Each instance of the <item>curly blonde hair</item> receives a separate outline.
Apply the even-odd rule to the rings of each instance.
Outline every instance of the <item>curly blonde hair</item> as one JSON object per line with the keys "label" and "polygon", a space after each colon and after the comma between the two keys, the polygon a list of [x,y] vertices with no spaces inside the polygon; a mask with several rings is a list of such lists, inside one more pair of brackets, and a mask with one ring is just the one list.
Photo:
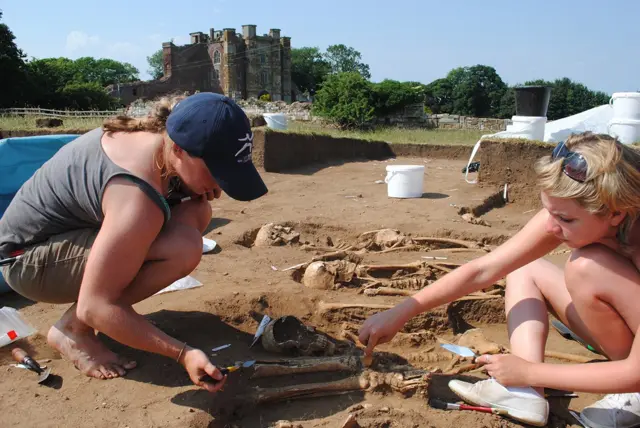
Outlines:
{"label": "curly blonde hair", "polygon": [[182,100],[188,96],[184,95],[173,95],[159,98],[154,103],[151,110],[147,116],[138,118],[125,115],[120,115],[106,119],[103,123],[102,128],[105,133],[126,132],[124,133],[145,132],[164,134],[164,144],[162,150],[155,160],[157,166],[162,172],[165,177],[173,173],[168,161],[170,155],[175,145],[166,134],[166,122],[173,108]]}
{"label": "curly blonde hair", "polygon": [[605,215],[609,213],[626,213],[625,218],[618,228],[617,237],[623,247],[628,246],[630,232],[640,212],[640,153],[635,149],[621,143],[609,135],[586,132],[570,136],[564,143],[570,151],[580,153],[587,162],[588,168],[585,181],[581,183],[570,178],[562,172],[562,159],[553,160],[551,156],[542,157],[535,165],[539,187],[552,197],[574,199],[581,206],[591,213],[598,215]]}

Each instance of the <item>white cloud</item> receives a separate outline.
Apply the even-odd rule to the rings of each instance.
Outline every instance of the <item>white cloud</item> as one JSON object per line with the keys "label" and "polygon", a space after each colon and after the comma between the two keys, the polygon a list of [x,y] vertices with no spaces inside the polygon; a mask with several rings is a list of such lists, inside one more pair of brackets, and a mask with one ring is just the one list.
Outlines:
{"label": "white cloud", "polygon": [[72,31],[67,35],[65,48],[67,52],[72,53],[79,50],[89,47],[98,45],[100,42],[100,38],[97,36],[92,36],[84,32],[80,31]]}

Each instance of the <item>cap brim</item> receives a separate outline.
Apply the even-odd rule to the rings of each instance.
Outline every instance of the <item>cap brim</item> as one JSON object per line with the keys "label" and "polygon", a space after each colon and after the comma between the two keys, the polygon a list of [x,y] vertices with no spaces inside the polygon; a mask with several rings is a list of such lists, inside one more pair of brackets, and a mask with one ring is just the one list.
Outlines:
{"label": "cap brim", "polygon": [[227,195],[233,199],[241,201],[249,201],[257,199],[265,195],[268,191],[266,186],[259,173],[253,163],[249,162],[242,164],[241,163],[229,165],[226,161],[224,164],[213,161],[206,164],[220,187]]}

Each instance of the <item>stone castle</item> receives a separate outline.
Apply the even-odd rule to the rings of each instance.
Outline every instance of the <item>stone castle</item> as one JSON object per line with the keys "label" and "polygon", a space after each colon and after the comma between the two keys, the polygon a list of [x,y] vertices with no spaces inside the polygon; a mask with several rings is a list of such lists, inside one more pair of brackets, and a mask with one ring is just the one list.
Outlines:
{"label": "stone castle", "polygon": [[261,37],[256,34],[256,25],[242,25],[242,35],[230,28],[219,30],[210,29],[209,33],[197,32],[191,33],[190,45],[177,46],[170,42],[162,43],[164,76],[157,80],[116,85],[110,85],[107,89],[110,95],[121,99],[123,105],[127,105],[138,99],[152,99],[168,93],[181,91],[192,93],[196,91],[222,93],[234,99],[258,98],[263,95],[268,94],[271,100],[291,102],[293,94],[291,76],[291,45],[289,37],[281,37],[280,29],[272,29]]}

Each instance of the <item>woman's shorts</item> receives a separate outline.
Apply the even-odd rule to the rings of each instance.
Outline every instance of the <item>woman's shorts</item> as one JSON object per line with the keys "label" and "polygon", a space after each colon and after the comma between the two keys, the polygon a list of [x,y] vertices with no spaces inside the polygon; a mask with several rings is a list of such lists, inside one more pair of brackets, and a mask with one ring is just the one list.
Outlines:
{"label": "woman's shorts", "polygon": [[36,302],[59,303],[71,303],[77,301],[88,255],[98,232],[98,229],[81,229],[67,232],[57,235],[41,243],[25,248],[25,253],[15,262],[2,268],[2,275],[11,288],[21,295]]}

